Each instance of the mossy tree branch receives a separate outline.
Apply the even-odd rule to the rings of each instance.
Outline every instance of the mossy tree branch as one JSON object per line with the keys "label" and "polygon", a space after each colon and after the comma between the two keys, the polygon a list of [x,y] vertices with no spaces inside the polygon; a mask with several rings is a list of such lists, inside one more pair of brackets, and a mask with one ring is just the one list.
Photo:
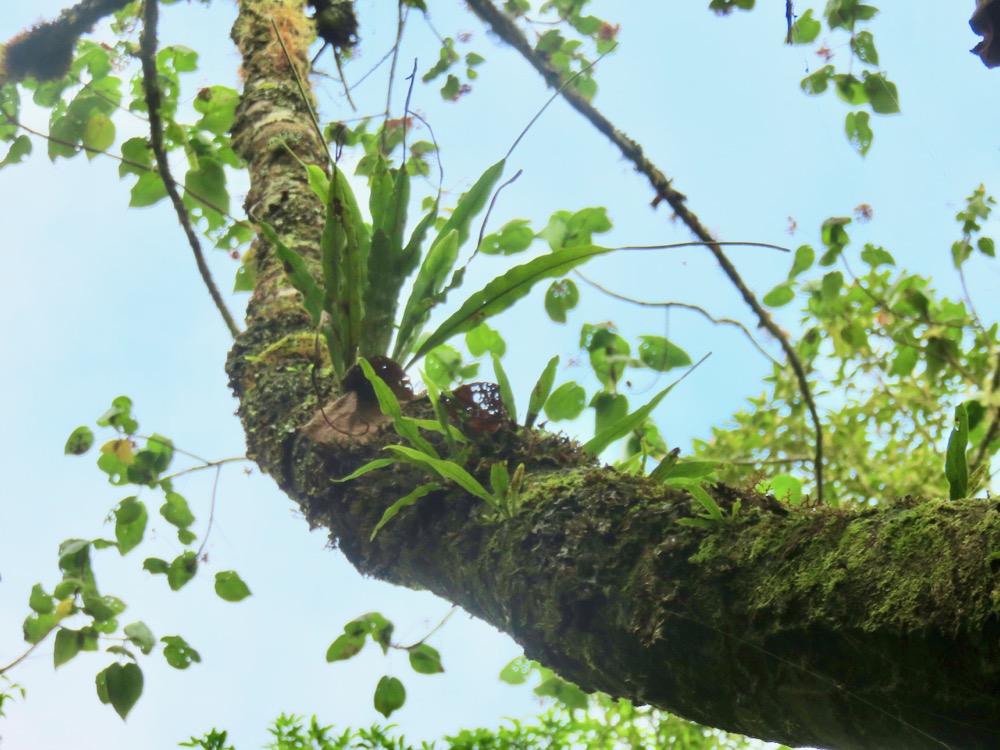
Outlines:
{"label": "mossy tree branch", "polygon": [[[864,513],[790,506],[745,490],[717,486],[712,493],[729,520],[706,530],[676,523],[693,512],[687,493],[595,465],[576,445],[560,437],[507,426],[479,445],[466,467],[484,482],[494,461],[526,466],[526,483],[513,518],[499,519],[486,504],[453,488],[434,492],[400,514],[370,542],[369,537],[387,507],[426,479],[407,466],[388,467],[347,484],[334,483],[399,439],[384,418],[359,392],[317,394],[307,370],[315,358],[314,333],[268,247],[257,246],[258,283],[248,312],[248,326],[230,354],[228,369],[246,431],[250,456],[299,504],[311,525],[327,527],[333,540],[360,571],[397,584],[432,591],[510,634],[535,658],[586,688],[645,702],[712,726],[797,746],[879,749],[995,748],[1000,740],[1000,608],[993,553],[1000,548],[1000,519],[995,503],[979,500],[888,503]],[[244,57],[246,84],[233,132],[234,146],[250,167],[249,214],[270,223],[302,256],[315,256],[324,215],[289,147],[305,162],[324,163],[325,153],[270,19],[275,21],[291,61],[305,71],[310,30],[299,0],[242,0],[233,36]],[[431,416],[427,401],[417,397],[404,406],[414,416]]]}

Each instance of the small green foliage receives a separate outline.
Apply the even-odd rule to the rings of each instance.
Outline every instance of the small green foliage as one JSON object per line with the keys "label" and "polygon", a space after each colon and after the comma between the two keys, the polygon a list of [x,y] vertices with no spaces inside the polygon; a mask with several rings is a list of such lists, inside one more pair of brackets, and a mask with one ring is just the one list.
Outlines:
{"label": "small green foliage", "polygon": [[822,23],[817,19],[813,18],[813,12],[811,8],[806,10],[794,21],[791,32],[791,42],[794,44],[809,44],[816,40],[822,29]]}
{"label": "small green foliage", "polygon": [[200,654],[194,649],[181,636],[164,636],[160,640],[164,645],[163,650],[163,654],[168,664],[175,669],[182,670],[186,669],[194,663],[200,663],[201,659]]}
{"label": "small green foliage", "polygon": [[869,124],[870,116],[867,112],[861,111],[848,113],[845,120],[845,130],[850,144],[858,151],[861,156],[867,155],[874,138],[874,134]]}
{"label": "small green foliage", "polygon": [[531,392],[528,409],[525,420],[525,428],[531,429],[544,406],[547,402],[552,390],[559,361],[558,354],[550,359]]}
{"label": "small green foliage", "polygon": [[360,652],[369,637],[382,648],[383,653],[387,652],[391,644],[391,638],[393,630],[393,624],[376,611],[357,618],[346,624],[343,629],[344,633],[335,640],[328,649],[326,655],[327,662],[339,661],[348,659]]}
{"label": "small green foliage", "polygon": [[545,309],[548,315],[554,322],[563,323],[567,322],[567,312],[573,309],[578,305],[580,296],[577,285],[570,279],[561,279],[552,282],[545,294],[544,303]]}
{"label": "small green foliage", "polygon": [[124,635],[128,638],[130,642],[137,646],[144,655],[148,655],[155,646],[156,640],[152,633],[146,624],[140,621],[126,625],[123,629]]}
{"label": "small green foliage", "polygon": [[144,503],[133,496],[121,501],[115,511],[115,534],[120,554],[125,555],[141,543],[144,535],[148,517]]}
{"label": "small green foliage", "polygon": [[85,453],[92,447],[94,440],[94,435],[91,429],[85,426],[80,426],[73,431],[67,440],[64,450],[65,455],[81,455]]}
{"label": "small green foliage", "polygon": [[374,706],[377,711],[387,718],[394,712],[404,705],[406,696],[406,691],[401,681],[397,678],[389,676],[383,676],[376,687],[373,698]]}
{"label": "small green foliage", "polygon": [[251,595],[250,589],[235,571],[222,571],[215,574],[215,590],[217,595],[224,600],[230,602],[239,602]]}
{"label": "small green foliage", "polygon": [[435,674],[445,672],[441,662],[440,652],[425,643],[421,643],[407,649],[409,661],[411,666],[417,673],[424,674]]}
{"label": "small green foliage", "polygon": [[166,574],[169,587],[174,591],[178,590],[188,583],[196,574],[198,566],[198,561],[195,551],[188,550],[177,556],[169,565],[166,571]]}
{"label": "small green foliage", "polygon": [[954,426],[948,442],[945,465],[945,474],[948,479],[950,499],[955,500],[968,496],[969,482],[969,469],[966,456],[969,433],[969,422],[966,404],[961,404],[956,407],[954,417]]}
{"label": "small green foliage", "polygon": [[130,662],[125,664],[113,664],[97,674],[96,683],[98,696],[102,703],[110,704],[122,719],[125,719],[143,692],[143,673],[137,664]]}
{"label": "small green foliage", "polygon": [[544,409],[546,416],[553,421],[575,419],[581,414],[586,404],[586,391],[574,381],[570,381],[561,385],[553,391],[545,402]]}

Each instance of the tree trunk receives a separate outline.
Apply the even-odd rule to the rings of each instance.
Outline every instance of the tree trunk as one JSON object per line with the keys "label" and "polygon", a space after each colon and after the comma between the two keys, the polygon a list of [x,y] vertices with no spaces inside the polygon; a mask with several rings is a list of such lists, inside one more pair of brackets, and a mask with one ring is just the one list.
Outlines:
{"label": "tree trunk", "polygon": [[[1000,523],[993,501],[898,501],[861,512],[787,505],[744,489],[717,486],[712,492],[728,519],[705,530],[676,523],[694,513],[687,493],[600,466],[567,439],[506,424],[497,433],[472,436],[473,452],[465,467],[488,486],[490,465],[500,460],[526,469],[518,507],[510,519],[454,486],[431,493],[401,512],[369,541],[385,509],[428,478],[409,466],[392,465],[346,483],[334,483],[400,440],[363,388],[334,394],[331,384],[311,378],[316,335],[268,245],[258,242],[255,259],[259,279],[248,311],[248,327],[231,352],[228,367],[252,457],[300,506],[311,525],[329,528],[331,539],[362,573],[440,595],[511,635],[529,655],[583,687],[653,705],[710,726],[792,745],[832,748],[995,748],[1000,746],[1000,634],[997,583]],[[249,216],[273,225],[287,245],[315,259],[324,214],[291,150],[305,163],[325,164],[328,158],[271,21],[275,22],[301,81],[308,80],[307,46],[312,34],[298,0],[242,0],[234,37],[244,58],[245,88],[233,132],[234,145],[250,168]],[[428,416],[427,399],[416,397],[403,403],[408,414]]]}

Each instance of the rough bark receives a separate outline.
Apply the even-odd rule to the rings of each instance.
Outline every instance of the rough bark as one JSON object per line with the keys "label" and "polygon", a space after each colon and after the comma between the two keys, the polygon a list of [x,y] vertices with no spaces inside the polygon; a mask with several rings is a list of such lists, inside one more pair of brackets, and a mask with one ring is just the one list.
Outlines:
{"label": "rough bark", "polygon": [[[323,379],[316,385],[307,372],[315,357],[314,333],[268,247],[256,247],[258,279],[245,330],[227,363],[252,457],[364,574],[440,595],[516,638],[528,654],[585,688],[645,702],[711,726],[792,745],[828,748],[994,748],[1000,745],[1000,628],[995,551],[1000,550],[999,506],[992,501],[899,501],[860,512],[793,507],[740,488],[717,487],[713,494],[732,519],[707,530],[677,524],[693,513],[686,493],[595,465],[576,445],[558,436],[508,426],[478,439],[466,467],[486,483],[492,462],[526,467],[526,482],[514,517],[501,519],[484,503],[452,487],[429,495],[401,513],[369,542],[384,509],[428,478],[407,467],[390,466],[348,483],[334,483],[399,439],[364,392],[336,393]],[[326,156],[270,20],[274,20],[304,81],[310,30],[301,13],[301,0],[242,0],[234,37],[244,57],[245,89],[233,133],[235,145],[249,166],[252,186],[246,201],[250,216],[268,221],[299,252],[314,256],[324,216],[291,149],[306,163],[324,163]],[[427,413],[427,402],[418,396],[404,405],[413,414]]]}

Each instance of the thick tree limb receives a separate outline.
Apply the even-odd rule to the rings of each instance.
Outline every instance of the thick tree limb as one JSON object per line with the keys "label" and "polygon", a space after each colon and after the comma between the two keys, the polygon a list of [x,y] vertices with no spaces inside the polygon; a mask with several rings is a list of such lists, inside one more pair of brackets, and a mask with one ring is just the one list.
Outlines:
{"label": "thick tree limb", "polygon": [[69,73],[76,42],[81,35],[88,32],[102,18],[125,7],[132,0],[82,0],[75,5],[62,11],[56,20],[39,24],[32,29],[13,38],[5,44],[0,62],[0,82],[11,81],[16,82],[30,76],[43,80],[59,79]]}
{"label": "thick tree limb", "polygon": [[[526,481],[517,512],[509,519],[496,518],[486,504],[455,489],[433,493],[406,509],[369,542],[384,509],[426,478],[411,468],[390,466],[347,484],[334,483],[398,439],[375,405],[355,391],[326,403],[322,417],[306,365],[312,364],[314,334],[268,248],[258,247],[259,275],[245,330],[231,353],[228,368],[253,459],[301,506],[311,525],[323,525],[359,571],[397,584],[432,591],[512,635],[529,654],[582,686],[648,703],[710,725],[792,745],[865,750],[982,749],[1000,747],[1000,608],[994,552],[1000,549],[1000,514],[994,501],[904,502],[858,513],[786,505],[748,491],[719,487],[712,492],[731,520],[704,530],[677,524],[691,513],[691,499],[683,492],[600,467],[565,438],[505,427],[478,446],[465,466],[483,480],[496,460],[526,466]],[[307,32],[299,0],[242,0],[234,37],[244,57],[245,87],[232,138],[251,171],[248,212],[269,222],[302,254],[316,253],[323,212],[283,143],[293,144],[302,160],[320,163],[324,154],[269,20],[273,15],[293,60],[305,69]],[[419,397],[406,403],[410,413],[427,414],[427,403]]]}

